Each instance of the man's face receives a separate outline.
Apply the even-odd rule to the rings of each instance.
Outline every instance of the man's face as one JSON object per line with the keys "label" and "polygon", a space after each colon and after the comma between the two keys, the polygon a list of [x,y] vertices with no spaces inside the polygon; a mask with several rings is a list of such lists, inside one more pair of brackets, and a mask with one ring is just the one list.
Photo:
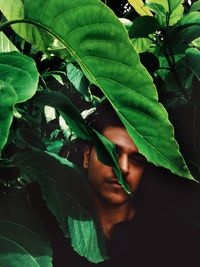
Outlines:
{"label": "man's face", "polygon": [[[97,155],[96,151],[94,147],[90,149],[87,145],[84,151],[84,158],[83,165],[86,170],[87,168],[88,178],[92,189],[92,193],[95,198],[101,201],[105,204],[115,206],[124,204],[128,200],[128,196],[119,183],[115,174],[112,167],[106,165],[99,161]],[[121,127],[108,127],[103,130],[102,134],[113,143],[116,145],[116,151],[118,155],[118,162],[122,172],[124,179],[129,185],[132,192],[135,192],[139,184],[144,168],[144,164],[145,160],[143,156],[139,153],[137,148],[125,129]]]}

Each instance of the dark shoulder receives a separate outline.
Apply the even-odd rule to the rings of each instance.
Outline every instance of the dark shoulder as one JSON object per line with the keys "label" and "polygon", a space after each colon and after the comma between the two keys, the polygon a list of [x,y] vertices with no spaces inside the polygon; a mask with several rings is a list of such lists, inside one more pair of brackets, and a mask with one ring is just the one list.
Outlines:
{"label": "dark shoulder", "polygon": [[112,259],[114,259],[115,263],[119,264],[120,259],[117,260],[119,254],[121,258],[126,259],[126,266],[129,266],[129,262],[135,261],[135,266],[151,266],[200,266],[200,261],[198,256],[198,252],[200,244],[200,230],[198,226],[187,223],[173,216],[158,212],[154,212],[152,213],[148,213],[144,215],[137,216],[134,220],[120,223],[116,225],[113,229],[109,248],[109,252]]}

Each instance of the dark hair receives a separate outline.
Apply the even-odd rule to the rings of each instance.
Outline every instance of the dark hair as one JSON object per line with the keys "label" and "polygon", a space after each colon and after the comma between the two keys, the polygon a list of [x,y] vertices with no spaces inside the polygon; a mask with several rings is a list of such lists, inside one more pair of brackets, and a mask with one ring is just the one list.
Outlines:
{"label": "dark hair", "polygon": [[105,100],[99,104],[94,112],[89,115],[85,120],[87,124],[93,128],[101,133],[106,128],[110,126],[113,126],[124,127],[124,126],[120,119],[111,105],[108,101],[109,100]]}

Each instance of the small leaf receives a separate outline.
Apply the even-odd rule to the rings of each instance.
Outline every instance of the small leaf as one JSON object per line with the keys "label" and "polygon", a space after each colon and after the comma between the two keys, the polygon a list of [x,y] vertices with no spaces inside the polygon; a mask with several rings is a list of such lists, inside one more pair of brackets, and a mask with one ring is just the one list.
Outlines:
{"label": "small leaf", "polygon": [[[125,191],[129,194],[131,193],[130,186],[126,183],[122,177],[121,169],[120,168],[118,164],[118,157],[116,153],[114,144],[113,144],[106,138],[101,134],[95,130],[93,128],[94,133],[97,135],[98,139],[98,141],[94,136],[93,140],[94,139],[95,146],[99,160],[100,160],[105,164],[111,166],[113,166],[113,169],[119,182],[122,186]],[[103,147],[102,145],[103,143]],[[106,151],[105,149],[106,147]]]}
{"label": "small leaf", "polygon": [[67,76],[68,78],[74,86],[78,92],[79,92],[83,95],[87,97],[90,97],[89,91],[88,89],[89,83],[85,76],[84,75],[82,71],[73,64],[72,63],[68,63],[67,66]]}
{"label": "small leaf", "polygon": [[147,38],[133,38],[132,40],[131,38],[132,44],[133,42],[134,47],[138,53],[143,53],[149,51],[151,46],[153,42],[153,41]]}
{"label": "small leaf", "polygon": [[200,10],[200,0],[196,1],[192,4],[192,5],[189,10],[189,12],[193,12],[198,11]]}
{"label": "small leaf", "polygon": [[194,48],[190,48],[186,50],[186,56],[185,60],[186,60],[187,67],[191,69],[191,70],[198,80],[199,82],[200,80],[200,51],[198,49]]}
{"label": "small leaf", "polygon": [[130,38],[133,38],[146,37],[150,34],[155,32],[159,28],[159,24],[157,20],[153,17],[147,16],[141,16],[143,17],[139,17],[134,20],[132,25],[130,29],[129,30],[129,34]]}
{"label": "small leaf", "polygon": [[0,52],[5,52],[18,51],[18,50],[15,45],[11,42],[5,34],[1,31],[0,34]]}
{"label": "small leaf", "polygon": [[143,1],[141,0],[128,0],[128,1],[133,7],[137,13],[141,16],[153,16],[153,15],[149,9],[147,8],[149,7],[145,7]]}

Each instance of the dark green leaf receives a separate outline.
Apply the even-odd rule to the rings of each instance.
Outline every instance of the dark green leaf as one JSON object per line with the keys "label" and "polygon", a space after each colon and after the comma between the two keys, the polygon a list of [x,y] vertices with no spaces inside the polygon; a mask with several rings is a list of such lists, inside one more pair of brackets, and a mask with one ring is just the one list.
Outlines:
{"label": "dark green leaf", "polygon": [[94,136],[94,138],[93,138],[95,146],[99,160],[100,160],[105,164],[111,166],[113,166],[114,171],[117,177],[119,182],[127,193],[131,193],[131,191],[129,185],[123,180],[121,171],[118,164],[118,157],[116,153],[114,144],[113,144],[106,138],[95,130],[93,130],[96,135],[97,135],[98,139]]}
{"label": "dark green leaf", "polygon": [[9,195],[5,196],[1,199],[0,216],[0,266],[19,267],[23,266],[38,267],[52,267],[52,260],[51,249],[49,241],[45,231],[43,227],[43,223],[33,209],[27,203],[27,199],[23,192],[16,193]]}
{"label": "dark green leaf", "polygon": [[141,16],[143,17],[139,17],[134,20],[132,25],[129,31],[129,35],[131,39],[132,38],[146,37],[150,34],[155,32],[159,28],[159,24],[156,18],[148,16]]}
{"label": "dark green leaf", "polygon": [[194,48],[190,48],[186,50],[186,61],[187,67],[191,69],[191,70],[199,81],[200,81],[200,51],[198,49]]}
{"label": "dark green leaf", "polygon": [[25,178],[29,181],[38,181],[41,186],[44,200],[45,199],[50,210],[56,217],[65,236],[69,236],[71,239],[72,245],[79,254],[86,257],[93,262],[98,262],[102,261],[106,258],[105,247],[105,241],[100,229],[95,223],[94,214],[91,200],[90,199],[86,177],[76,169],[69,167],[65,164],[61,164],[60,161],[46,153],[42,152],[27,152],[14,156],[13,161],[16,166],[20,167]]}
{"label": "dark green leaf", "polygon": [[59,111],[63,118],[70,127],[76,134],[79,137],[85,140],[91,140],[91,138],[87,129],[84,121],[80,114],[80,112],[73,104],[67,96],[54,92],[49,92],[47,93],[42,93],[34,99],[37,104],[47,105],[55,108]]}

